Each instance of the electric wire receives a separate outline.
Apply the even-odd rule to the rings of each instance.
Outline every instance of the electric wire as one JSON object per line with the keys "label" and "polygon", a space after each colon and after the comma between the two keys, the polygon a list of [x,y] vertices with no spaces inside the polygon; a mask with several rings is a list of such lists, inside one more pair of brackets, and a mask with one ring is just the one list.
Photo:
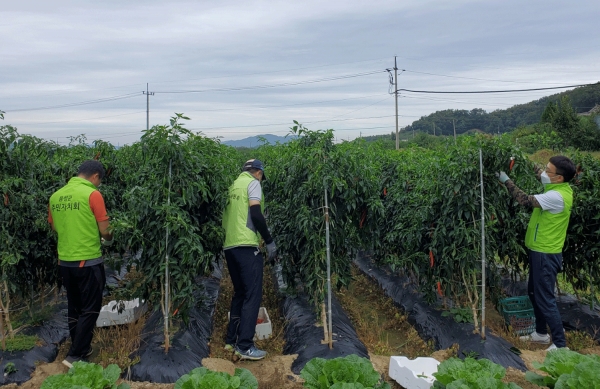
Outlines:
{"label": "electric wire", "polygon": [[399,89],[396,91],[403,91],[413,93],[443,94],[474,94],[497,93],[505,93],[522,92],[533,91],[552,90],[559,89],[572,88],[585,86],[596,85],[594,84],[577,84],[579,85],[558,86],[554,87],[532,88],[524,89],[502,90],[471,91],[437,91],[421,90]]}
{"label": "electric wire", "polygon": [[100,103],[126,99],[134,97],[141,95],[141,92],[136,92],[123,95],[116,96],[86,101],[74,103],[60,104],[62,105],[47,106],[31,108],[11,109],[7,109],[6,113],[18,112],[33,111],[53,109],[72,107]]}
{"label": "electric wire", "polygon": [[[379,97],[388,94],[374,94],[376,95],[371,95],[356,97],[318,101],[305,102],[301,103],[279,105],[267,106],[249,106],[245,108],[250,109],[264,109],[275,108],[290,107],[306,105],[317,104],[321,104],[325,103],[347,101],[364,99],[374,97]],[[239,108],[222,108],[218,109],[205,109],[186,111],[187,112],[208,112],[231,111],[235,111],[237,112],[244,111]],[[153,110],[153,112],[162,112],[164,111],[158,110]]]}
{"label": "electric wire", "polygon": [[[276,70],[264,72],[246,73],[245,74],[241,73],[240,74],[236,73],[235,76],[240,77],[245,77],[249,76],[271,74],[288,72],[302,70],[306,70],[322,68],[327,67],[336,66],[359,63],[370,62],[377,62],[382,61],[387,59],[385,58],[381,58],[379,59],[367,60],[346,62],[333,64],[321,65],[305,67],[297,68],[288,68],[280,70]],[[168,81],[154,81],[150,84],[165,83],[173,83],[191,81],[209,80],[213,79],[226,78],[230,78],[232,75],[224,75],[222,76],[206,77],[194,79],[174,80]]]}
{"label": "electric wire", "polygon": [[402,69],[404,73],[404,71],[411,73],[427,75],[450,78],[463,79],[481,81],[488,81],[506,83],[513,83],[542,84],[546,84],[553,85],[553,83],[536,82],[522,81],[505,80],[491,79],[478,78],[472,77],[457,76],[441,74],[425,72],[410,70],[406,69]]}
{"label": "electric wire", "polygon": [[66,123],[79,122],[91,120],[103,119],[117,117],[132,115],[142,113],[146,113],[146,111],[138,111],[134,112],[114,115],[91,118],[80,119],[64,121],[42,122],[18,123],[21,125],[30,125],[51,124],[55,124]]}
{"label": "electric wire", "polygon": [[331,81],[361,77],[372,75],[384,72],[384,70],[376,70],[378,71],[373,71],[353,74],[341,76],[337,76],[305,81],[283,83],[279,84],[259,85],[244,87],[220,88],[215,88],[199,90],[164,91],[155,91],[156,94],[174,94],[195,93],[218,92],[243,91],[247,90],[264,89],[288,86],[293,86],[317,83]]}

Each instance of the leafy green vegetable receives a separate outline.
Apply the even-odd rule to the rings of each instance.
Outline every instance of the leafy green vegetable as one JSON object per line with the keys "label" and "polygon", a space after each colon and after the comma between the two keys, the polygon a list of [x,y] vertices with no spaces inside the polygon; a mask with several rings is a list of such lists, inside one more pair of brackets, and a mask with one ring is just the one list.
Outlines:
{"label": "leafy green vegetable", "polygon": [[79,361],[74,363],[72,368],[65,374],[60,374],[48,377],[42,384],[41,389],[131,389],[127,383],[122,383],[117,386],[116,382],[119,378],[121,371],[117,365],[111,364],[105,369],[96,364]]}
{"label": "leafy green vegetable", "polygon": [[347,355],[349,356],[327,360],[320,358],[314,358],[305,365],[300,374],[305,381],[304,386],[311,389],[327,389],[331,388],[340,389],[390,389],[389,384],[383,381],[379,373],[375,371],[371,363],[368,359],[359,357],[355,355]]}
{"label": "leafy green vegetable", "polygon": [[571,374],[564,374],[559,377],[554,388],[557,389],[571,389],[584,388],[595,389],[600,388],[600,363],[593,361],[586,361],[580,363],[576,366]]}
{"label": "leafy green vegetable", "polygon": [[451,308],[447,311],[442,312],[442,317],[452,316],[457,323],[473,323],[473,311],[469,308]]}
{"label": "leafy green vegetable", "polygon": [[546,377],[530,371],[526,373],[526,379],[531,382],[540,386],[546,386],[552,388],[600,388],[600,356],[596,355],[583,355],[565,348],[561,348],[548,353],[543,364],[537,362],[533,362],[533,366],[537,369],[548,373]]}
{"label": "leafy green vegetable", "polygon": [[513,383],[506,384],[501,381],[505,374],[505,369],[501,366],[487,359],[482,359],[476,360],[472,358],[465,358],[464,361],[457,358],[451,358],[441,363],[438,367],[438,372],[432,374],[436,379],[434,384],[434,388],[449,389],[519,389],[520,387]]}
{"label": "leafy green vegetable", "polygon": [[184,375],[177,380],[173,389],[258,389],[258,382],[254,376],[246,369],[240,368],[236,368],[233,376],[227,373],[221,372],[215,372],[203,367],[193,369],[190,373]]}

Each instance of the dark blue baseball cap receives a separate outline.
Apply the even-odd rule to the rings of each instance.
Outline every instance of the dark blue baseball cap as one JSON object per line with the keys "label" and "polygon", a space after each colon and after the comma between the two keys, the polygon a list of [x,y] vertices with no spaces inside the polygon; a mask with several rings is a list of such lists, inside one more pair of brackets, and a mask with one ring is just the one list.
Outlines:
{"label": "dark blue baseball cap", "polygon": [[266,175],[265,175],[263,163],[260,160],[256,159],[251,159],[246,162],[243,167],[243,171],[247,171],[252,168],[260,170],[263,172],[263,180],[266,180]]}

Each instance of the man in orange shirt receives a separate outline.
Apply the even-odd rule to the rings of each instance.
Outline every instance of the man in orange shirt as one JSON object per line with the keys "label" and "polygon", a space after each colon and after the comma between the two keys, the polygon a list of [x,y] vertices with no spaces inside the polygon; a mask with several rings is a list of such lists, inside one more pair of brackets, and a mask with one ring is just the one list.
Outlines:
{"label": "man in orange shirt", "polygon": [[75,362],[90,356],[92,352],[91,341],[98,316],[102,306],[102,294],[106,280],[101,245],[108,246],[112,244],[112,234],[109,230],[109,222],[103,198],[98,189],[105,174],[105,170],[100,162],[93,160],[83,162],[79,169],[77,176],[70,179],[67,185],[55,192],[50,199],[48,220],[52,227],[58,233],[58,252],[60,275],[67,293],[68,307],[68,324],[72,343],[63,364],[69,367]]}

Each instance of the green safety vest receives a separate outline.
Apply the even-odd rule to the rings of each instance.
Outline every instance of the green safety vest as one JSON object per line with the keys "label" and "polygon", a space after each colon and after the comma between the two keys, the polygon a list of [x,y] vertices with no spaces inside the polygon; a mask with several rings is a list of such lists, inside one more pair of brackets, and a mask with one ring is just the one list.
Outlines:
{"label": "green safety vest", "polygon": [[78,177],[72,177],[65,186],[54,193],[50,199],[50,209],[55,229],[58,234],[58,258],[63,261],[77,261],[101,258],[101,246],[99,230],[95,216],[90,207],[89,201],[90,195],[98,189],[88,180]]}
{"label": "green safety vest", "polygon": [[[248,187],[252,181],[257,179],[247,172],[242,172],[230,187],[228,193],[228,202],[223,217],[222,225],[225,230],[225,238],[224,249],[241,246],[245,246],[258,247],[260,238],[258,233],[251,223],[249,205]],[[261,197],[261,210],[263,207],[263,202]],[[252,226],[254,230],[249,227]]]}
{"label": "green safety vest", "polygon": [[562,253],[573,202],[573,191],[568,183],[561,183],[559,184],[546,184],[544,193],[553,190],[561,194],[564,202],[564,207],[563,211],[557,214],[553,214],[540,208],[534,208],[533,212],[528,225],[525,240],[525,245],[531,250],[548,254],[553,254]]}

